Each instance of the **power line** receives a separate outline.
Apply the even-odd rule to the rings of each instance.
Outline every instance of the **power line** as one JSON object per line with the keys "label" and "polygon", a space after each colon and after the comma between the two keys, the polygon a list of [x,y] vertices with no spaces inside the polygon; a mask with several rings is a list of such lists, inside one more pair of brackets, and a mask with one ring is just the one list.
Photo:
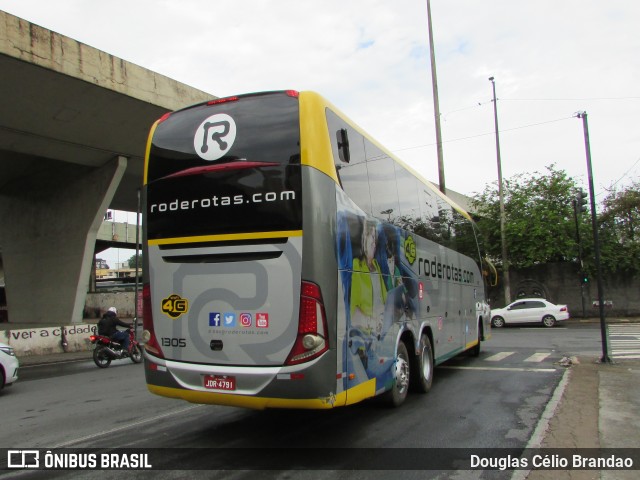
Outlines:
{"label": "power line", "polygon": [[471,109],[477,108],[484,105],[492,103],[492,99],[484,102],[477,102],[476,104],[460,108],[446,112],[441,114],[442,118],[452,114]]}
{"label": "power line", "polygon": [[623,173],[621,177],[612,184],[611,184],[610,188],[612,188],[616,186],[622,179],[626,177],[629,172],[639,163],[640,163],[640,158],[638,158],[634,164],[626,171]]}
{"label": "power line", "polygon": [[[563,121],[568,119],[575,118],[573,116],[569,116],[558,119],[515,127],[500,130],[501,133],[533,127]],[[489,132],[465,137],[461,137],[449,140],[443,140],[442,144],[443,143],[449,143],[471,139],[489,135],[494,135],[496,132]],[[435,143],[429,143],[431,144],[426,144],[392,150],[393,152],[397,152],[420,148],[424,148],[429,147],[435,145]]]}
{"label": "power line", "polygon": [[639,100],[640,96],[629,96],[625,97],[587,97],[565,98],[507,98],[501,100],[516,101],[586,101],[619,100]]}
{"label": "power line", "polygon": [[[512,101],[599,101],[622,100],[640,100],[640,96],[627,96],[623,97],[586,97],[564,98],[500,98],[497,100]],[[493,103],[491,99],[486,101],[478,102],[476,104],[463,107],[441,113],[442,118],[452,114]]]}

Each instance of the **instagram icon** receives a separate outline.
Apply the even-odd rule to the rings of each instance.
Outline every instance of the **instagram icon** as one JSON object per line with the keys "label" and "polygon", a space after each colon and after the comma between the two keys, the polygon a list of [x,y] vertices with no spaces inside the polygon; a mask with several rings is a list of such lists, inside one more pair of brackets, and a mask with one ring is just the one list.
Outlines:
{"label": "instagram icon", "polygon": [[244,327],[251,327],[252,325],[252,315],[249,313],[241,313],[239,317],[239,321],[241,326]]}

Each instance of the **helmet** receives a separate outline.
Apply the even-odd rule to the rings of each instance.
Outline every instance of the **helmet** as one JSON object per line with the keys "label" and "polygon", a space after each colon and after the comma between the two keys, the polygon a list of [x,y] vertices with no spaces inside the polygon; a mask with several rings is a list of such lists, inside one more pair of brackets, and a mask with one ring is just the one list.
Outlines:
{"label": "helmet", "polygon": [[116,307],[111,307],[107,310],[110,312],[114,312],[112,313],[117,314],[117,310]]}

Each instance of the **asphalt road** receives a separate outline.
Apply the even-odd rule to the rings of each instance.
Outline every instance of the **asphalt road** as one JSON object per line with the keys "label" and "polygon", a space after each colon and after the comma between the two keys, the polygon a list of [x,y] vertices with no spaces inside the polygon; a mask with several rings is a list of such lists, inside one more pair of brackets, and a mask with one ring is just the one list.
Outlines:
{"label": "asphalt road", "polygon": [[[206,478],[277,478],[316,479],[320,478],[353,479],[397,478],[395,472],[365,469],[368,461],[366,455],[355,470],[343,470],[344,466],[330,458],[322,458],[330,448],[368,451],[395,466],[402,454],[433,448],[518,448],[527,446],[545,408],[565,372],[557,363],[566,355],[597,355],[601,347],[598,325],[574,325],[549,329],[539,327],[494,329],[493,338],[484,344],[479,358],[461,356],[436,369],[432,391],[425,395],[412,394],[400,409],[389,409],[373,401],[329,411],[254,411],[227,407],[195,405],[151,395],[145,387],[143,367],[126,360],[114,362],[110,368],[102,370],[87,361],[58,365],[23,368],[19,381],[0,396],[2,407],[2,427],[1,448],[103,448],[121,447],[142,451],[146,448],[189,449],[177,451],[167,450],[166,465],[175,465],[176,471],[136,472],[136,479],[147,474],[154,478],[204,478],[203,471],[187,475],[183,468],[198,464],[208,451],[194,450],[207,447],[234,451],[244,447],[250,456],[278,446],[275,455],[304,448],[305,455],[317,449],[318,463],[328,470],[305,469],[292,471],[284,466],[279,470],[257,472],[225,470],[207,474]],[[402,471],[402,478],[510,478],[510,472],[487,471],[426,473],[417,470]],[[66,478],[110,478],[111,472],[49,472],[23,472],[20,478]]]}

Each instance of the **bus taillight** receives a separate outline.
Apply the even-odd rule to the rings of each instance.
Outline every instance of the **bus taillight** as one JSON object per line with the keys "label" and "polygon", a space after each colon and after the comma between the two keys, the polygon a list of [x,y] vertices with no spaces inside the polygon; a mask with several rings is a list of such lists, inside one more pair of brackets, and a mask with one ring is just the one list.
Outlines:
{"label": "bus taillight", "polygon": [[142,297],[143,301],[143,329],[144,329],[142,337],[144,344],[145,350],[149,353],[160,358],[164,358],[164,355],[155,337],[151,304],[151,293],[150,284],[146,283],[143,287]]}
{"label": "bus taillight", "polygon": [[325,311],[319,286],[313,283],[303,281],[301,285],[300,307],[297,338],[285,364],[286,365],[293,365],[305,362],[317,357],[329,349],[329,344],[327,336],[328,331]]}
{"label": "bus taillight", "polygon": [[220,98],[212,100],[207,102],[207,105],[215,105],[223,103],[238,101],[238,96],[232,96],[230,97]]}
{"label": "bus taillight", "polygon": [[167,112],[161,117],[160,118],[157,122],[158,124],[163,122],[169,118],[171,116],[172,112]]}

